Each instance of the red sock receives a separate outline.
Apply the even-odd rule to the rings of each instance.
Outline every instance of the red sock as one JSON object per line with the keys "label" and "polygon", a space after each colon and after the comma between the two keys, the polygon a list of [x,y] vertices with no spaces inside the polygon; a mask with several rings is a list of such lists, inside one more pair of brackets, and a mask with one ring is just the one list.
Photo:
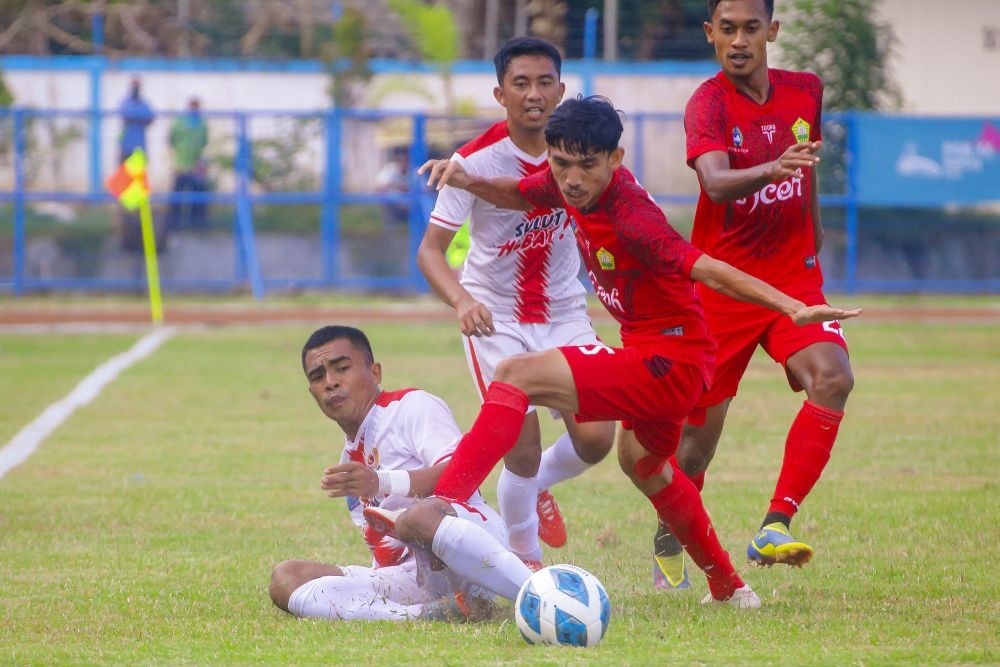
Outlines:
{"label": "red sock", "polygon": [[720,600],[728,599],[736,589],[744,586],[744,582],[736,572],[727,553],[720,544],[698,492],[693,483],[683,474],[677,474],[676,467],[672,483],[649,498],[661,520],[665,521],[692,559],[705,574],[708,580],[708,584],[714,598]]}
{"label": "red sock", "polygon": [[490,473],[497,462],[512,449],[520,433],[529,403],[527,395],[515,386],[494,381],[487,390],[481,410],[469,432],[463,436],[435,487],[435,495],[462,501],[467,500],[478,488]]}
{"label": "red sock", "polygon": [[844,413],[820,406],[807,400],[803,405],[793,423],[787,436],[783,463],[768,512],[778,512],[793,516],[819,478],[829,459]]}

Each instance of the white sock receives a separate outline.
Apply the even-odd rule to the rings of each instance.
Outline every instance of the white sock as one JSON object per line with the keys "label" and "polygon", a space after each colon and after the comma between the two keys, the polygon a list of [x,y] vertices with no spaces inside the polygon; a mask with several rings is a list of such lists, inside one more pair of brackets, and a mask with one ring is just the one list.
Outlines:
{"label": "white sock", "polygon": [[455,573],[469,581],[497,595],[514,600],[522,586],[532,573],[517,556],[502,545],[487,531],[470,521],[445,515],[434,536],[431,551]]}
{"label": "white sock", "polygon": [[543,451],[537,479],[538,489],[543,490],[548,489],[558,483],[577,476],[581,474],[593,465],[583,461],[576,452],[569,434],[563,434],[554,444]]}
{"label": "white sock", "polygon": [[524,560],[542,560],[542,551],[537,534],[538,530],[537,501],[538,486],[536,477],[526,478],[513,474],[504,466],[500,473],[497,489],[499,513],[507,525],[508,531],[508,541],[512,550]]}

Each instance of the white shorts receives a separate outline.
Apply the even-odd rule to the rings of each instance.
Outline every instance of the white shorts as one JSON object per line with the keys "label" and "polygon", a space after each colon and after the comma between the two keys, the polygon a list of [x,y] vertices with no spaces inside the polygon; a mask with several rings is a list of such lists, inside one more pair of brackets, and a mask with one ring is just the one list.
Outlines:
{"label": "white shorts", "polygon": [[[464,347],[468,365],[481,401],[494,377],[497,365],[504,359],[524,352],[539,352],[557,347],[596,344],[599,340],[587,312],[583,310],[577,313],[569,314],[563,320],[542,324],[527,324],[494,320],[495,334],[487,337],[464,337]],[[560,418],[560,412],[550,409],[553,418]]]}
{"label": "white shorts", "polygon": [[[426,553],[415,547],[413,554],[400,564],[383,567],[369,567],[353,565],[339,566],[344,576],[325,576],[307,582],[296,589],[288,599],[288,611],[298,618],[322,618],[338,620],[358,620],[373,619],[371,609],[375,600],[387,600],[400,605],[416,605],[435,600],[457,589],[479,597],[491,595],[465,580],[461,580],[448,570],[432,570]],[[506,525],[496,512],[485,503],[473,505],[455,502],[450,504],[460,519],[473,521],[486,530],[504,546],[508,546]]]}

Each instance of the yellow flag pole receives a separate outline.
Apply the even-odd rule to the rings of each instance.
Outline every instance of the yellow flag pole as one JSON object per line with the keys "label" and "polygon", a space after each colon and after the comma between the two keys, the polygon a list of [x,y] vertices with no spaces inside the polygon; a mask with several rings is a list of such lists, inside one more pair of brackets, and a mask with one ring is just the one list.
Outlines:
{"label": "yellow flag pole", "polygon": [[150,199],[148,194],[142,198],[140,205],[140,220],[146,268],[148,288],[152,320],[155,325],[163,324],[163,314],[157,258],[156,244]]}

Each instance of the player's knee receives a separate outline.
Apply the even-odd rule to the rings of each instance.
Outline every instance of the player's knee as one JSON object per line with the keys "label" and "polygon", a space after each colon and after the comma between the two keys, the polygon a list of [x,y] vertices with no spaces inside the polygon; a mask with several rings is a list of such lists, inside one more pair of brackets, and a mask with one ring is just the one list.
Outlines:
{"label": "player's knee", "polygon": [[525,390],[524,382],[526,377],[530,372],[533,355],[529,354],[518,354],[501,360],[496,368],[494,375],[494,381],[502,382],[519,388]]}
{"label": "player's knee", "polygon": [[849,366],[834,365],[820,368],[813,378],[813,384],[810,399],[825,405],[840,407],[845,403],[854,386],[854,376]]}
{"label": "player's knee", "polygon": [[614,422],[594,424],[594,428],[585,429],[573,442],[575,450],[580,459],[591,465],[598,463],[606,457],[614,444],[615,426]]}
{"label": "player's knee", "polygon": [[418,502],[403,512],[397,519],[395,525],[395,531],[397,538],[403,542],[417,544],[429,549],[442,518],[446,515],[455,515],[454,511],[447,502],[438,498],[426,498]]}
{"label": "player's knee", "polygon": [[277,564],[272,571],[269,589],[269,595],[274,605],[283,611],[288,612],[288,603],[292,593],[302,583],[295,583],[298,581],[296,561],[285,560]]}

